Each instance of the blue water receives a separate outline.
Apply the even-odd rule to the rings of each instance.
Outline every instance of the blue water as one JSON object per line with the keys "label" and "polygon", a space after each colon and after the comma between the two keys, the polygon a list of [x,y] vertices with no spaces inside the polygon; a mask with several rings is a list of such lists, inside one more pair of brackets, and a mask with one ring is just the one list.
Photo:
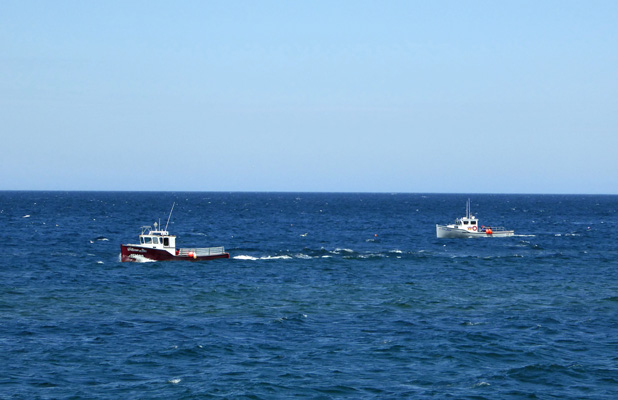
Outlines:
{"label": "blue water", "polygon": [[[618,196],[379,194],[0,192],[0,397],[20,399],[131,399],[340,399],[413,399],[420,398],[487,399],[618,399]],[[232,259],[200,262],[119,263],[120,243],[135,243],[140,226],[166,220],[172,203],[176,202],[169,228],[181,246],[225,246]],[[517,237],[485,239],[436,239],[435,223],[449,223],[464,215],[467,197],[482,225],[503,225],[516,231]]]}

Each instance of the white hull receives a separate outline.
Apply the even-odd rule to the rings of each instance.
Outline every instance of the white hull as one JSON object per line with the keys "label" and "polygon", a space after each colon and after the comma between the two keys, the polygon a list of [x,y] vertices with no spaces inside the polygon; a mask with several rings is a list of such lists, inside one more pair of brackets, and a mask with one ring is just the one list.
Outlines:
{"label": "white hull", "polygon": [[514,231],[510,231],[502,230],[499,231],[493,230],[491,234],[487,234],[486,232],[480,232],[463,229],[453,226],[436,225],[436,230],[437,238],[469,238],[492,237],[508,237],[514,235]]}

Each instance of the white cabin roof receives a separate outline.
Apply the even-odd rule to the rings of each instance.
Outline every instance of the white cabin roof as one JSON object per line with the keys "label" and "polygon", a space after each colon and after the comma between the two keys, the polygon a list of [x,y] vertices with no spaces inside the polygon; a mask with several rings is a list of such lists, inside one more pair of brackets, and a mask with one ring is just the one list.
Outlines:
{"label": "white cabin roof", "polygon": [[150,226],[142,226],[141,229],[141,234],[138,236],[162,236],[175,237],[175,235],[170,235],[168,231],[164,230],[155,230]]}

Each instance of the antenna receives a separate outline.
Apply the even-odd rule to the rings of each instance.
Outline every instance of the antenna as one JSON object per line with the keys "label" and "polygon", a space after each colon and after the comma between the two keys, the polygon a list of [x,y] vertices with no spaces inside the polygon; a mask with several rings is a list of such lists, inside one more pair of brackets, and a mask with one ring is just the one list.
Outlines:
{"label": "antenna", "polygon": [[174,205],[175,207],[175,203],[174,201],[169,215],[168,218],[165,229],[166,232],[167,230],[167,229],[169,222],[170,219],[173,211]]}
{"label": "antenna", "polygon": [[466,213],[466,217],[469,218],[470,218],[470,199],[468,199],[467,204]]}

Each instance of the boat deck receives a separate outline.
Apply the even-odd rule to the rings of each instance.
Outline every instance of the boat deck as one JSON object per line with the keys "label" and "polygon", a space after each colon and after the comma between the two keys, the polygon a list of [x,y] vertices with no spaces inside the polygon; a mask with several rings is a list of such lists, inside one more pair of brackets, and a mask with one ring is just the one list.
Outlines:
{"label": "boat deck", "polygon": [[181,248],[177,249],[177,255],[183,257],[190,257],[194,255],[198,257],[204,257],[225,254],[224,247],[210,247],[208,248]]}

